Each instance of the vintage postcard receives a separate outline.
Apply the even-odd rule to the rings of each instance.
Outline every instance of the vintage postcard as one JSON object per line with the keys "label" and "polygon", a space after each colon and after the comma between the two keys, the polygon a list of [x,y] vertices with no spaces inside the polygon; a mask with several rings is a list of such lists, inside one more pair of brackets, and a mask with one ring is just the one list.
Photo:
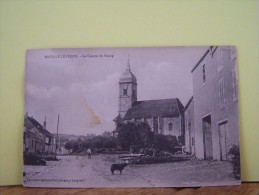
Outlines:
{"label": "vintage postcard", "polygon": [[236,48],[232,46],[201,46],[194,47],[87,48],[75,49],[44,49],[28,50],[26,56],[25,95],[25,105],[23,139],[23,155],[24,159],[23,180],[23,185],[27,187],[96,188],[155,187],[182,187],[205,186],[240,185],[240,167],[239,138],[237,61]]}

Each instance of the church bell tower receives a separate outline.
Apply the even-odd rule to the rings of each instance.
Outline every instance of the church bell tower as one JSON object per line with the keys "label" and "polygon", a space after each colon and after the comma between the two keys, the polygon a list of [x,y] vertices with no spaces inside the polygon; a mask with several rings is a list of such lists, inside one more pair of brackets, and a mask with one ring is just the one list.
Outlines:
{"label": "church bell tower", "polygon": [[136,78],[132,72],[131,73],[129,57],[128,60],[127,66],[125,71],[121,76],[119,80],[119,114],[121,117],[123,119],[125,115],[129,108],[131,108],[133,105],[137,100],[137,82]]}

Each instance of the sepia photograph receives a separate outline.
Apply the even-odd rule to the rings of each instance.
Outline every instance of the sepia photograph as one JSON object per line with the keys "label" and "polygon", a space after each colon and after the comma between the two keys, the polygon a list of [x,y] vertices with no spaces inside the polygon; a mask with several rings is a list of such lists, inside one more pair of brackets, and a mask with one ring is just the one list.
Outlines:
{"label": "sepia photograph", "polygon": [[57,49],[37,49],[27,50],[26,57],[25,82],[25,106],[23,136],[23,185],[27,187],[93,188],[167,187],[190,187],[240,185],[240,154],[239,133],[237,52],[235,46],[178,46],[176,47],[85,48]]}

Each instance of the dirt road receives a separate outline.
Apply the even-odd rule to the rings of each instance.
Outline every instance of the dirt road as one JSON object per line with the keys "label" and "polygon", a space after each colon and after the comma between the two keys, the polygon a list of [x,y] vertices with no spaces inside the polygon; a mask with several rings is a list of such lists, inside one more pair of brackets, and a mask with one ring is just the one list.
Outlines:
{"label": "dirt road", "polygon": [[240,182],[230,177],[231,167],[228,162],[210,161],[189,161],[169,163],[157,164],[135,165],[131,164],[126,167],[121,175],[117,171],[113,176],[110,171],[110,166],[114,163],[123,163],[118,157],[118,155],[95,155],[90,159],[85,156],[62,156],[60,161],[48,161],[48,166],[25,166],[23,170],[27,173],[24,179],[24,186],[51,187],[129,187],[168,187],[212,185],[236,185]]}

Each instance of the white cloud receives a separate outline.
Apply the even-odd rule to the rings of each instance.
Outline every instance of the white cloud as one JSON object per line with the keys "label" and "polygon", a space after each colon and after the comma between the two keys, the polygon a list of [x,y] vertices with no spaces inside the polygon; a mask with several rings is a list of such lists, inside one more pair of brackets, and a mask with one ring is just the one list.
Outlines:
{"label": "white cloud", "polygon": [[38,99],[49,99],[56,96],[58,94],[64,93],[63,92],[63,90],[59,87],[55,86],[50,88],[41,87],[31,84],[27,84],[25,89],[29,96],[31,96]]}

